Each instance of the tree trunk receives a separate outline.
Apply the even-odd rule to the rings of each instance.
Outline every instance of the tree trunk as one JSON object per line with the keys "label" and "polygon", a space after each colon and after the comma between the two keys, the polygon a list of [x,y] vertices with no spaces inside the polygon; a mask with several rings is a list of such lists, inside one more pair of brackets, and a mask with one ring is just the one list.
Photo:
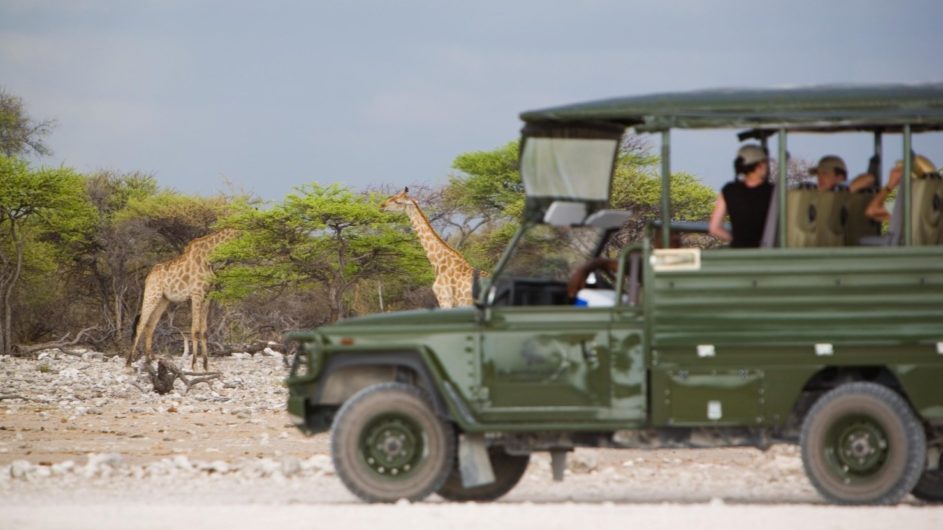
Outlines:
{"label": "tree trunk", "polygon": [[115,335],[115,342],[119,344],[123,344],[126,336],[125,331],[124,300],[127,288],[123,286],[119,287],[113,280],[112,284],[113,294],[113,303]]}
{"label": "tree trunk", "polygon": [[3,299],[3,340],[1,353],[10,354],[14,343],[12,333],[12,294],[21,272],[23,259],[24,247],[24,243],[16,231],[16,225],[11,221],[10,235],[15,245],[14,269],[12,276],[4,286]]}

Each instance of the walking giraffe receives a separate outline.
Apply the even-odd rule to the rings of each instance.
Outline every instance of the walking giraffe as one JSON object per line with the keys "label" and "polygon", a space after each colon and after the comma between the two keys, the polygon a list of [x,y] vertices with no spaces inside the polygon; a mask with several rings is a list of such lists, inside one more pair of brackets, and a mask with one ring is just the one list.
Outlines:
{"label": "walking giraffe", "polygon": [[[415,200],[408,195],[408,188],[382,202],[381,209],[385,211],[406,212],[435,272],[435,280],[433,284],[433,291],[441,308],[448,308],[473,304],[472,288],[476,271],[464,258],[461,254],[442,239],[435,231]],[[482,277],[487,275],[481,272]]]}
{"label": "walking giraffe", "polygon": [[182,255],[168,261],[159,263],[153,267],[146,278],[140,318],[137,324],[132,348],[128,355],[126,365],[130,366],[135,356],[139,340],[143,335],[145,355],[149,362],[152,357],[152,346],[153,334],[161,316],[171,302],[178,303],[191,300],[191,342],[193,349],[191,368],[195,368],[198,355],[202,350],[204,371],[208,369],[208,352],[206,338],[208,311],[211,303],[206,299],[214,278],[214,273],[209,263],[209,256],[218,245],[235,237],[238,233],[233,228],[223,230],[195,239],[188,244]]}

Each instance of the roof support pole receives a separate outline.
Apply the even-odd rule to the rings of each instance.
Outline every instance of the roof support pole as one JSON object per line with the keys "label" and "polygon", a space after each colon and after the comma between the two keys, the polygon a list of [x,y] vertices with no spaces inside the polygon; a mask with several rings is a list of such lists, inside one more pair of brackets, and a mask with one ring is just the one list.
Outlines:
{"label": "roof support pole", "polygon": [[874,132],[874,154],[877,162],[874,166],[876,171],[874,175],[875,179],[875,185],[879,188],[882,182],[882,153],[883,149],[882,144],[882,131],[878,130]]}
{"label": "roof support pole", "polygon": [[670,189],[670,129],[662,130],[661,147],[661,219],[662,223],[661,236],[661,244],[662,248],[670,248],[670,231],[671,212]]}
{"label": "roof support pole", "polygon": [[778,213],[778,235],[779,247],[785,248],[787,244],[787,213],[786,209],[787,187],[787,172],[788,168],[787,151],[787,135],[785,127],[778,130],[778,152],[777,157],[778,167],[776,183],[776,189]]}
{"label": "roof support pole", "polygon": [[899,199],[903,201],[903,218],[904,244],[908,246],[912,244],[912,220],[911,216],[912,206],[912,200],[911,177],[913,160],[911,155],[912,147],[911,126],[907,123],[903,128],[903,173],[900,186]]}

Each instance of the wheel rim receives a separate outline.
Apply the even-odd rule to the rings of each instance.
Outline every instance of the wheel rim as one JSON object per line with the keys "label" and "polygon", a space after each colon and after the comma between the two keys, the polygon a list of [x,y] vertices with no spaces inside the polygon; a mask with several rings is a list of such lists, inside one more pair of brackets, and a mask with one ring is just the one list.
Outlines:
{"label": "wheel rim", "polygon": [[423,459],[426,449],[425,434],[420,425],[407,416],[396,414],[389,414],[379,416],[371,420],[362,431],[359,444],[362,459],[366,465],[376,476],[391,479],[405,478],[413,474]]}
{"label": "wheel rim", "polygon": [[887,433],[878,422],[868,416],[851,416],[838,421],[829,429],[826,437],[825,456],[831,470],[846,484],[852,485],[870,482],[882,472],[890,451]]}

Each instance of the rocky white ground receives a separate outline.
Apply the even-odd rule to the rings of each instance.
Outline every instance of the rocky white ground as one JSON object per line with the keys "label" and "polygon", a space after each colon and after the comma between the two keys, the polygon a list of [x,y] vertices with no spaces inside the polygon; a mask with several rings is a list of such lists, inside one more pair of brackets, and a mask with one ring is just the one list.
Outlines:
{"label": "rocky white ground", "polygon": [[332,471],[326,436],[304,437],[291,426],[285,414],[284,364],[277,354],[213,359],[211,369],[223,371],[223,379],[193,387],[188,393],[180,382],[175,393],[157,396],[142,375],[125,373],[122,358],[110,358],[96,352],[69,354],[53,350],[29,360],[0,356],[0,478],[0,529],[43,528],[224,528],[228,530],[279,526],[306,528],[388,526],[395,528],[461,528],[498,526],[516,528],[573,528],[593,524],[651,529],[685,526],[737,528],[943,528],[943,509],[908,499],[898,507],[846,508],[823,505],[804,476],[796,447],[777,446],[766,452],[749,449],[633,451],[579,450],[572,455],[564,483],[552,482],[548,456],[537,454],[521,484],[500,502],[488,505],[449,504],[434,496],[424,503],[385,506],[365,506],[345,490]]}

